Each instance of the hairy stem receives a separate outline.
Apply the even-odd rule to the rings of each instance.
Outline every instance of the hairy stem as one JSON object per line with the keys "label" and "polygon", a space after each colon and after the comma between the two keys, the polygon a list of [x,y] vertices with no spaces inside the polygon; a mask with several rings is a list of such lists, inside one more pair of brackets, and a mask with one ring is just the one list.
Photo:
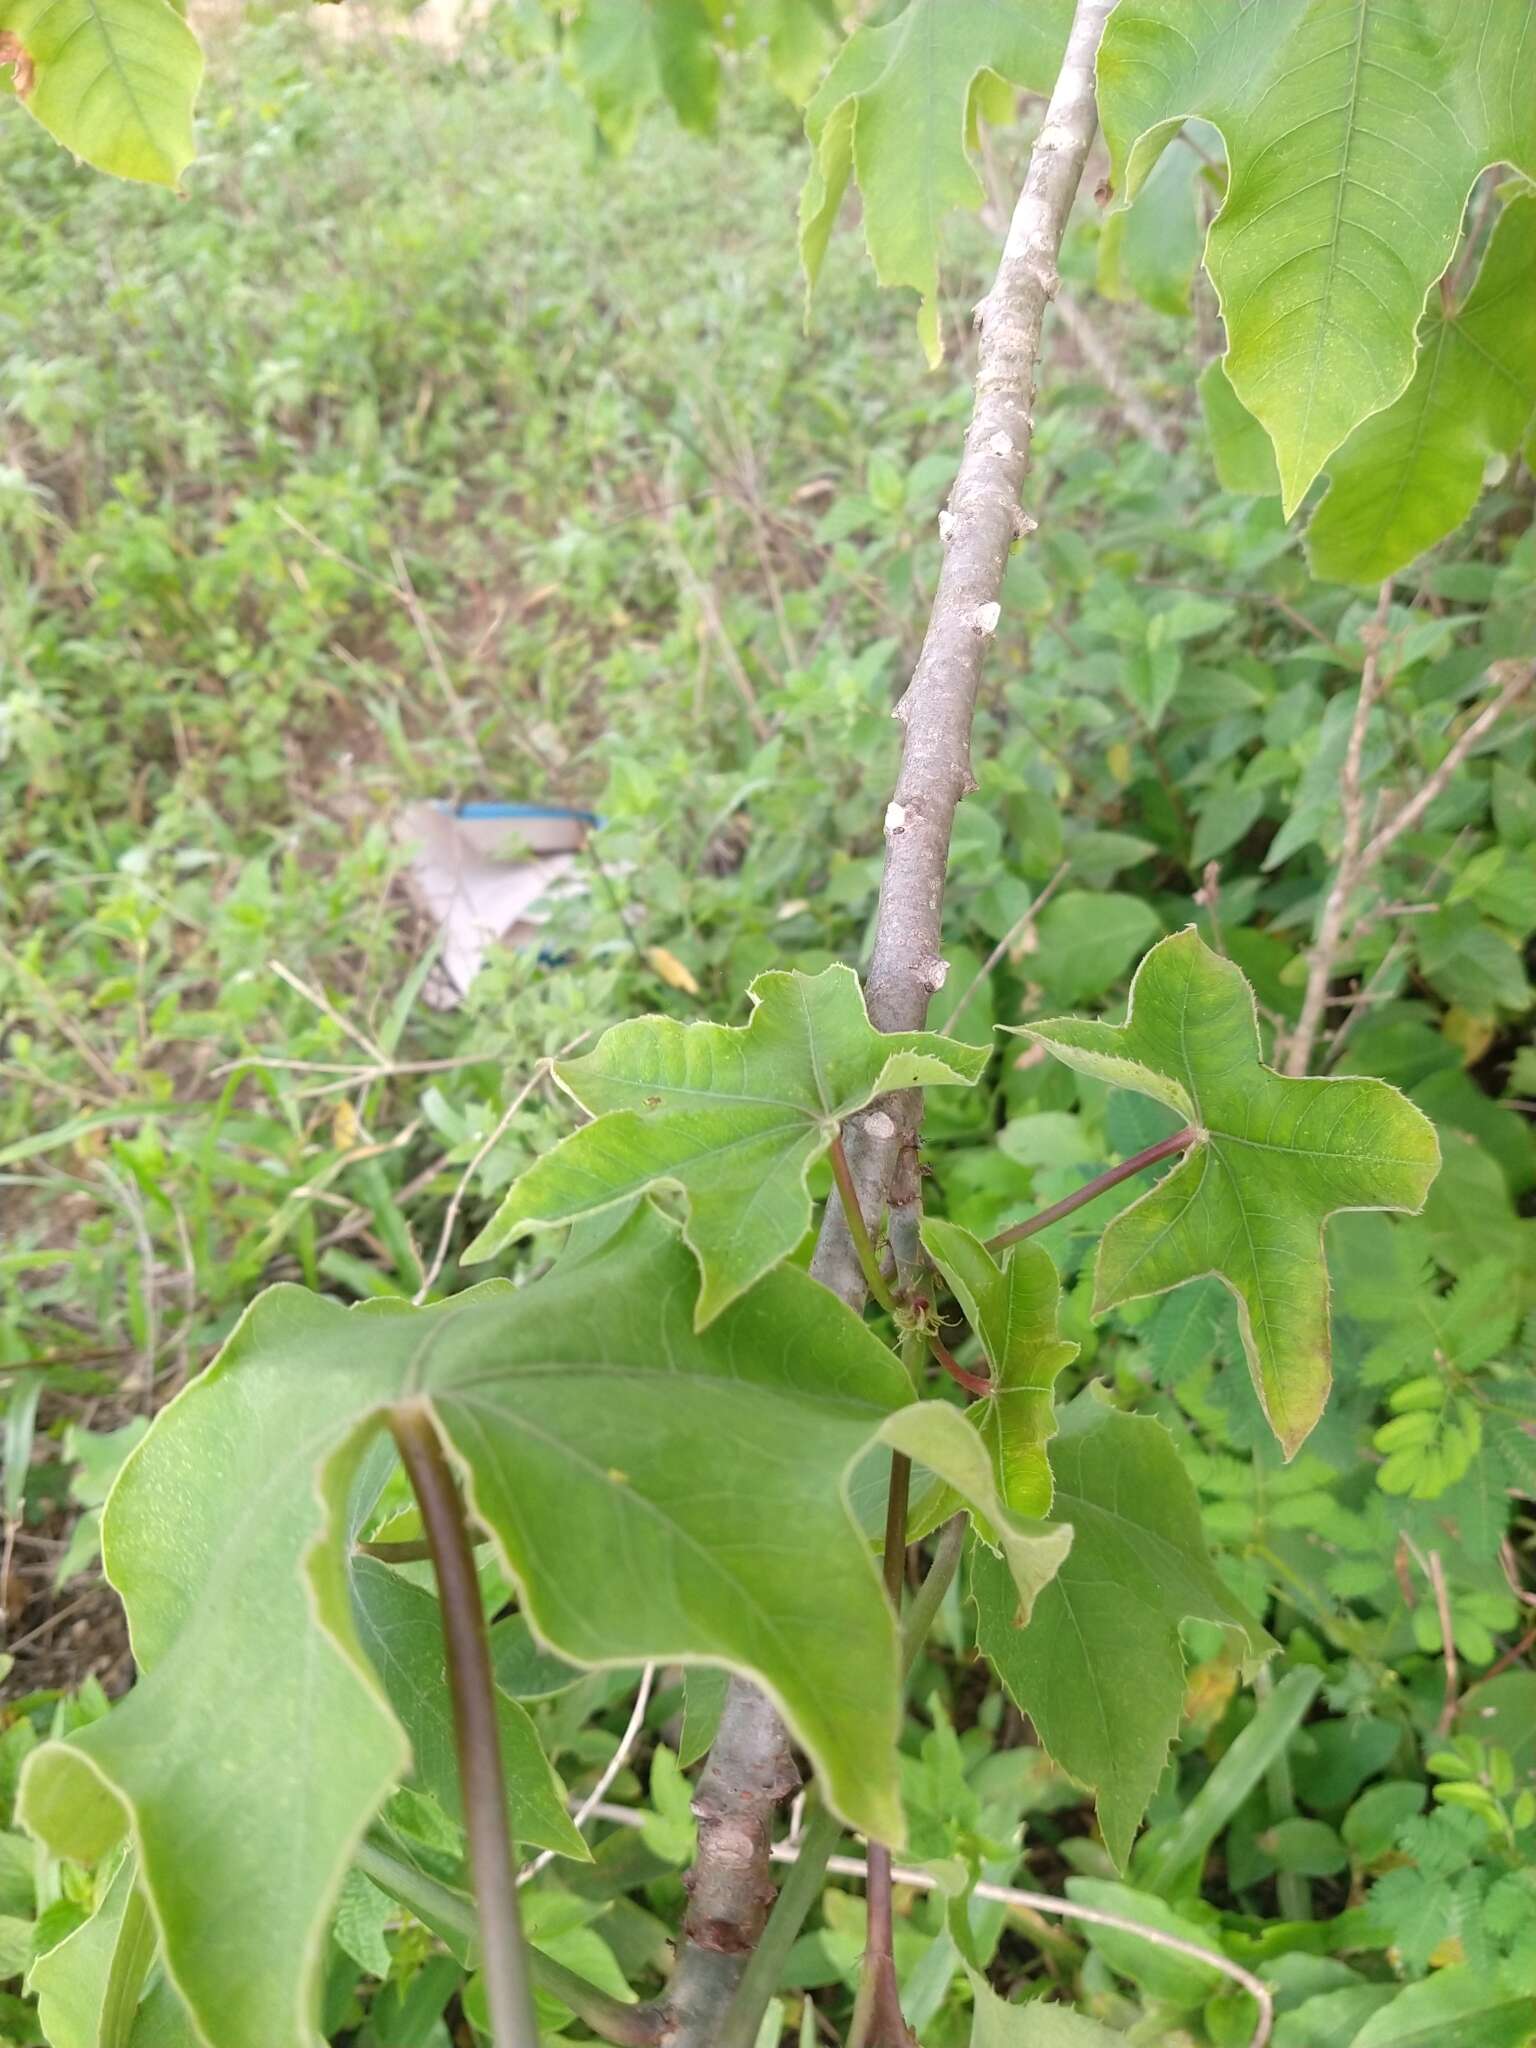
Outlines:
{"label": "hairy stem", "polygon": [[439,1589],[465,1825],[481,1935],[482,1967],[493,2048],[538,2048],[539,2040],[519,1916],[515,1866],[501,1756],[495,1691],[483,1610],[462,1499],[433,1424],[424,1409],[409,1407],[394,1410],[389,1424],[422,1514]]}
{"label": "hairy stem", "polygon": [[987,1242],[988,1250],[996,1252],[1036,1234],[1055,1222],[1083,1207],[1103,1193],[1150,1167],[1184,1152],[1195,1142],[1199,1134],[1194,1127],[1187,1127],[1093,1178],[1069,1196],[998,1234]]}
{"label": "hairy stem", "polygon": [[[358,1869],[382,1890],[408,1908],[437,1932],[456,1938],[469,1950],[478,1951],[478,1930],[473,1902],[464,1894],[436,1880],[370,1837],[359,1846],[354,1859]],[[536,1949],[528,1950],[529,1973],[537,1985],[569,2007],[586,2025],[617,2048],[654,2048],[661,2038],[661,2021],[653,2009],[619,2001]]]}
{"label": "hairy stem", "polygon": [[[1010,549],[1034,524],[1021,511],[1020,496],[1029,465],[1037,371],[1047,308],[1058,287],[1058,250],[1097,124],[1093,65],[1112,0],[1078,0],[1060,72],[1036,141],[994,282],[976,317],[981,330],[972,418],[942,528],[944,554],[936,596],[916,668],[896,713],[905,730],[896,790],[886,812],[886,855],[866,997],[877,1030],[920,1029],[945,972],[941,954],[944,884],[955,809],[975,783],[970,771],[970,732],[984,654],[995,626]],[[862,1216],[913,1204],[916,1193],[916,1138],[921,1105],[915,1091],[871,1107],[843,1135],[857,1207]],[[811,1271],[851,1306],[861,1306],[868,1285],[840,1206],[828,1205]],[[677,2037],[676,2048],[713,2048],[724,2004],[700,2007]],[[751,1754],[744,1705],[733,1688],[724,1708],[718,1745],[733,1744],[744,1765]],[[711,1854],[702,1834],[693,1882],[703,1884]],[[690,1967],[687,1931],[676,1974]]]}

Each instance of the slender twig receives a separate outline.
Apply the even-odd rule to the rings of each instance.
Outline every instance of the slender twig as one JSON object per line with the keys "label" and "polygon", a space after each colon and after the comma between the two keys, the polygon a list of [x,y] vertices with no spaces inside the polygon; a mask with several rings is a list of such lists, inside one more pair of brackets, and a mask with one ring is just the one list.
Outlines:
{"label": "slender twig", "polygon": [[539,2038],[521,1929],[494,1685],[483,1609],[460,1492],[431,1419],[424,1409],[413,1405],[394,1409],[389,1425],[422,1514],[438,1583],[465,1825],[481,1936],[482,1970],[493,2048],[538,2048]]}
{"label": "slender twig", "polygon": [[896,1313],[896,1300],[881,1271],[878,1257],[863,1216],[840,1132],[832,1139],[828,1155],[848,1231],[857,1255],[867,1290],[888,1313]]}
{"label": "slender twig", "polygon": [[[1153,1947],[1200,1962],[1238,1985],[1254,1999],[1260,2013],[1246,2048],[1266,2048],[1274,2026],[1274,1998],[1264,1981],[1222,1952],[1105,1910],[1082,1905],[1044,1893],[982,1881],[973,1886],[972,1897],[998,1902],[1024,1913],[1037,1913],[1098,1926],[1145,1941]],[[859,1857],[832,1855],[825,1865],[826,1873],[868,1882],[869,1862]],[[894,1865],[892,1882],[913,1890],[936,1890],[941,1880],[929,1871]],[[641,1827],[649,1817],[638,1810],[606,1805],[598,1817],[617,1825]],[[791,1865],[799,1859],[800,1846],[785,1842],[773,1847],[773,1861]]]}
{"label": "slender twig", "polygon": [[[573,1814],[573,1824],[580,1831],[601,1803],[629,1757],[644,1725],[645,1714],[654,1682],[655,1666],[648,1662],[643,1670],[629,1721],[616,1749],[592,1790]],[[517,1881],[520,1886],[527,1883],[548,1865],[558,1852],[545,1848],[519,1872]]]}
{"label": "slender twig", "polygon": [[[445,1264],[452,1235],[463,1201],[476,1173],[507,1130],[540,1080],[550,1071],[553,1061],[540,1060],[509,1103],[501,1117],[468,1162],[447,1206],[434,1255],[413,1300],[416,1306],[426,1301]],[[555,1058],[563,1057],[591,1033],[584,1033],[563,1047]]]}
{"label": "slender twig", "polygon": [[1141,394],[1090,315],[1063,291],[1056,299],[1056,309],[1086,367],[1099,382],[1137,438],[1149,444],[1166,457],[1174,452],[1172,441],[1152,407]]}
{"label": "slender twig", "polygon": [[1444,1694],[1442,1707],[1437,1723],[1437,1734],[1443,1737],[1449,1734],[1456,1718],[1459,1694],[1459,1665],[1453,1630],[1453,1622],[1447,1585],[1441,1557],[1437,1550],[1431,1550],[1427,1557],[1427,1571],[1433,1593],[1442,1639],[1444,1675]]}
{"label": "slender twig", "polygon": [[[1359,699],[1341,776],[1344,835],[1338,864],[1325,903],[1312,953],[1302,1012],[1288,1051],[1287,1070],[1293,1076],[1304,1075],[1310,1066],[1338,954],[1348,932],[1348,901],[1359,893],[1396,842],[1417,823],[1444,792],[1458,769],[1498,720],[1536,681],[1536,662],[1494,664],[1489,673],[1504,678],[1497,694],[1464,729],[1439,765],[1401,809],[1367,841],[1362,843],[1363,803],[1360,784],[1360,759],[1369,711],[1377,693],[1378,632],[1367,646]],[[1376,626],[1383,622],[1388,585],[1383,585],[1383,603],[1378,606]],[[1334,1038],[1336,1047],[1352,1018],[1347,1018]]]}
{"label": "slender twig", "polygon": [[740,1980],[713,2048],[755,2048],[761,2030],[763,2014],[779,1985],[787,1960],[806,1918],[820,1894],[828,1862],[844,1833],[843,1822],[829,1809],[817,1803],[804,1830],[794,1842],[795,1856],[789,1875],[778,1892],[769,1920]]}
{"label": "slender twig", "polygon": [[[1078,0],[1060,71],[1035,144],[994,282],[975,317],[981,330],[972,418],[940,531],[943,554],[938,587],[915,670],[895,714],[904,726],[901,767],[885,821],[885,864],[866,991],[870,1020],[880,1031],[920,1030],[944,973],[941,942],[944,883],[956,807],[975,784],[970,771],[970,731],[986,648],[996,627],[1010,551],[1034,526],[1019,507],[1031,453],[1036,377],[1047,308],[1058,287],[1058,251],[1097,125],[1093,66],[1112,0]],[[877,1216],[914,1200],[920,1096],[914,1091],[872,1106],[843,1133],[859,1214]],[[775,1715],[757,1719],[751,1688],[731,1687],[714,1754],[723,1752],[722,1789],[746,1786],[750,1811],[783,1730]],[[701,1894],[746,1900],[761,1881],[755,1858],[733,1872],[720,1853],[725,1844],[702,1829],[675,1981],[700,1968],[688,1929]],[[812,1272],[854,1308],[862,1305],[868,1285],[840,1205],[827,1204]],[[699,1998],[681,2023],[672,2048],[712,2048],[729,1993]]]}
{"label": "slender twig", "polygon": [[995,1252],[1034,1235],[1142,1171],[1187,1150],[1201,1135],[1194,1127],[1187,1127],[1089,1180],[1075,1192],[1018,1224],[1011,1226],[987,1241],[987,1250]]}
{"label": "slender twig", "polygon": [[1361,775],[1364,747],[1371,712],[1378,694],[1381,653],[1385,642],[1392,595],[1391,578],[1381,583],[1374,620],[1362,636],[1365,648],[1359,691],[1340,777],[1340,795],[1343,825],[1339,857],[1310,952],[1308,977],[1299,1019],[1289,1046],[1285,1070],[1295,1078],[1308,1073],[1347,919],[1349,903],[1360,881],[1365,801]]}
{"label": "slender twig", "polygon": [[[466,1895],[436,1880],[369,1837],[356,1850],[355,1864],[375,1885],[435,1929],[450,1932],[471,1952],[478,1950],[478,1930],[473,1903]],[[662,2039],[662,2019],[654,2008],[618,2000],[533,1947],[528,1956],[530,1974],[538,1986],[567,2005],[587,2026],[617,2048],[651,2048]]]}
{"label": "slender twig", "polygon": [[315,1007],[358,1045],[377,1066],[387,1068],[390,1063],[388,1057],[377,1044],[338,1010],[321,991],[306,982],[283,962],[273,957],[268,963],[269,969]]}
{"label": "slender twig", "polygon": [[1536,682],[1536,662],[1505,662],[1492,664],[1489,675],[1503,677],[1497,695],[1463,731],[1445,757],[1413,797],[1371,840],[1361,857],[1363,871],[1368,873],[1403,834],[1416,825],[1431,805],[1443,794],[1453,775],[1501,716]]}
{"label": "slender twig", "polygon": [[942,1033],[950,1033],[971,1001],[988,979],[1004,955],[1012,950],[1033,926],[1070,871],[1070,862],[1063,861],[1028,907],[998,942],[937,1029]]}
{"label": "slender twig", "polygon": [[968,1518],[964,1513],[955,1516],[943,1526],[931,1565],[909,1608],[902,1636],[902,1667],[904,1676],[909,1674],[922,1650],[940,1607],[955,1577],[963,1550]]}

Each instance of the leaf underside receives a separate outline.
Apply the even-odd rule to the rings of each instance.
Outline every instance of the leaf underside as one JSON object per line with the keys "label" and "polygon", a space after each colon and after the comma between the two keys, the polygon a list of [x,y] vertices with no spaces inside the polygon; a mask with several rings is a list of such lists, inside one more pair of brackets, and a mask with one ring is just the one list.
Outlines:
{"label": "leaf underside", "polygon": [[1346,1209],[1418,1210],[1440,1163],[1433,1124],[1393,1088],[1378,1079],[1289,1079],[1262,1065],[1254,997],[1240,970],[1211,951],[1192,928],[1163,940],[1146,955],[1133,981],[1125,1025],[1062,1018],[1028,1027],[1028,1033],[1061,1061],[1099,1080],[1149,1095],[1174,1108],[1200,1134],[1176,1167],[1110,1225],[1100,1243],[1096,1271],[1096,1312],[1209,1275],[1219,1277],[1237,1299],[1243,1344],[1265,1414],[1289,1457],[1322,1413],[1331,1380],[1328,1280],[1322,1234],[1328,1217]]}
{"label": "leaf underside", "polygon": [[1228,332],[1227,370],[1240,403],[1263,424],[1275,444],[1287,516],[1355,427],[1399,398],[1414,371],[1417,328],[1427,295],[1452,257],[1470,188],[1483,168],[1500,161],[1536,170],[1536,47],[1526,7],[1503,0],[1418,0],[1401,7],[1342,0],[1122,0],[1110,18],[1099,57],[1100,106],[1116,186],[1132,199],[1183,120],[1203,116],[1222,132],[1229,160],[1229,192],[1207,240],[1207,263]]}
{"label": "leaf underside", "polygon": [[[24,1823],[58,1851],[91,1862],[131,1831],[147,1900],[174,1983],[212,2048],[310,2048],[328,1918],[356,1840],[413,1761],[401,1721],[417,1743],[417,1778],[451,1805],[442,1702],[428,1703],[428,1596],[348,1552],[357,1475],[391,1407],[425,1410],[441,1434],[539,1639],[584,1665],[696,1659],[748,1672],[771,1691],[817,1766],[828,1798],[854,1827],[895,1843],[903,1833],[895,1748],[900,1719],[896,1632],[870,1549],[847,1504],[851,1470],[881,1443],[909,1453],[974,1502],[1010,1562],[1016,1603],[1033,1601],[1070,1545],[1071,1531],[1013,1518],[994,1489],[989,1451],[965,1416],[942,1402],[915,1405],[899,1360],[836,1297],[797,1269],[779,1269],[700,1333],[694,1329],[695,1264],[672,1224],[645,1205],[597,1249],[522,1290],[495,1281],[429,1309],[375,1304],[352,1310],[294,1287],[272,1288],[248,1312],[215,1364],[166,1409],[124,1468],[104,1518],[104,1562],[127,1607],[140,1682],[112,1715],[31,1753],[19,1798]],[[517,1827],[570,1850],[548,1768],[510,1699],[502,1712]]]}

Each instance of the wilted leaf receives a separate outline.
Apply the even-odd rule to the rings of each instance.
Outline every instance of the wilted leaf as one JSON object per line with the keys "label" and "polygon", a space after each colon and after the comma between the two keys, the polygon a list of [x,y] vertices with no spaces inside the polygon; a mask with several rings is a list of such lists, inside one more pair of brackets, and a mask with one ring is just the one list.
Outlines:
{"label": "wilted leaf", "polygon": [[1243,1343],[1266,1416],[1289,1455],[1304,1440],[1322,1412],[1331,1380],[1327,1273],[1322,1228],[1342,1209],[1416,1210],[1422,1206],[1439,1163],[1439,1147],[1430,1121],[1387,1083],[1372,1079],[1289,1079],[1263,1065],[1253,995],[1239,969],[1210,951],[1191,927],[1155,945],[1137,970],[1125,1026],[1061,1018],[1026,1028],[1054,1056],[1097,1079],[1149,1095],[1171,1106],[1198,1134],[1178,1166],[1110,1224],[1098,1249],[1096,1311],[1212,1274],[1236,1296]]}
{"label": "wilted leaf", "polygon": [[624,1023],[607,1032],[592,1053],[556,1066],[557,1079],[596,1120],[571,1134],[516,1181],[495,1217],[464,1255],[467,1263],[485,1259],[531,1228],[575,1222],[661,1184],[682,1190],[688,1213],[684,1234],[703,1270],[696,1315],[701,1329],[797,1245],[812,1221],[806,1171],[825,1152],[843,1119],[890,1089],[975,1081],[987,1064],[988,1050],[926,1032],[880,1034],[870,1025],[858,980],[850,968],[834,965],[815,977],[775,971],[759,976],[750,990],[756,1009],[745,1028],[651,1017]]}
{"label": "wilted leaf", "polygon": [[1167,1430],[1156,1420],[1115,1412],[1091,1388],[1064,1410],[1050,1456],[1055,1480],[1054,1514],[1073,1531],[1072,1546],[1051,1583],[1040,1593],[1027,1628],[1017,1626],[1018,1604],[1012,1585],[990,1556],[979,1549],[972,1556],[970,1584],[978,1615],[978,1642],[1056,1762],[1095,1792],[1105,1843],[1122,1867],[1179,1725],[1185,1672],[1178,1631],[1184,1619],[1200,1618],[1240,1631],[1252,1657],[1272,1647],[1260,1627],[1228,1592],[1205,1551],[1197,1496]]}

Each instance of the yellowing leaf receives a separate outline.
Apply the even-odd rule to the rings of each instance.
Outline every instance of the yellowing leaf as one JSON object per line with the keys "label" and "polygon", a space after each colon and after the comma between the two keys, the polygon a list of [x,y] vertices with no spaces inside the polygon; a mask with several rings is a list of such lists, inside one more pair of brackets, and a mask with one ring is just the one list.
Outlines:
{"label": "yellowing leaf", "polygon": [[1429,1119],[1386,1083],[1372,1079],[1288,1079],[1263,1066],[1253,994],[1239,969],[1209,950],[1192,927],[1152,947],[1135,974],[1125,1026],[1060,1018],[1027,1029],[1057,1059],[1097,1079],[1155,1097],[1183,1116],[1198,1135],[1175,1169],[1111,1223],[1100,1244],[1096,1272],[1095,1311],[1213,1274],[1236,1296],[1243,1343],[1265,1415],[1290,1456],[1322,1413],[1331,1379],[1327,1273],[1322,1232],[1328,1217],[1344,1209],[1419,1210],[1439,1165],[1439,1148]]}
{"label": "yellowing leaf", "polygon": [[701,993],[698,982],[688,967],[666,948],[654,946],[646,949],[645,958],[658,976],[667,986],[696,997]]}
{"label": "yellowing leaf", "polygon": [[30,111],[59,143],[98,169],[120,177],[173,186],[193,157],[192,111],[203,70],[202,52],[190,28],[170,0],[0,0],[0,42],[12,35],[25,55],[17,65],[17,84]]}
{"label": "yellowing leaf", "polygon": [[633,1020],[608,1031],[591,1054],[556,1066],[557,1079],[594,1118],[538,1161],[513,1185],[497,1215],[466,1252],[467,1263],[486,1258],[531,1229],[574,1222],[662,1185],[681,1189],[687,1206],[686,1240],[697,1254],[703,1277],[696,1314],[701,1328],[798,1244],[812,1220],[805,1172],[826,1151],[842,1119],[887,1091],[923,1085],[972,1083],[985,1067],[989,1051],[930,1033],[880,1034],[870,1025],[858,979],[848,967],[834,965],[815,977],[776,971],[759,976],[750,989],[755,1011],[745,1028],[653,1018]]}
{"label": "yellowing leaf", "polygon": [[1514,452],[1536,404],[1536,197],[1521,197],[1506,205],[1464,304],[1447,310],[1436,292],[1420,329],[1420,354],[1411,384],[1394,403],[1361,424],[1329,463],[1330,487],[1307,529],[1307,553],[1314,575],[1371,585],[1400,570],[1460,524],[1477,501],[1488,460]]}
{"label": "yellowing leaf", "polygon": [[1470,187],[1484,167],[1502,160],[1536,172],[1536,47],[1526,6],[1505,0],[1415,0],[1408,7],[1344,0],[1122,0],[1108,22],[1099,60],[1100,106],[1116,184],[1132,199],[1184,119],[1202,115],[1223,132],[1230,169],[1228,197],[1207,238],[1207,261],[1230,337],[1225,366],[1238,400],[1267,430],[1275,445],[1287,515],[1358,424],[1396,401],[1414,372],[1417,327],[1427,295],[1451,259]]}

